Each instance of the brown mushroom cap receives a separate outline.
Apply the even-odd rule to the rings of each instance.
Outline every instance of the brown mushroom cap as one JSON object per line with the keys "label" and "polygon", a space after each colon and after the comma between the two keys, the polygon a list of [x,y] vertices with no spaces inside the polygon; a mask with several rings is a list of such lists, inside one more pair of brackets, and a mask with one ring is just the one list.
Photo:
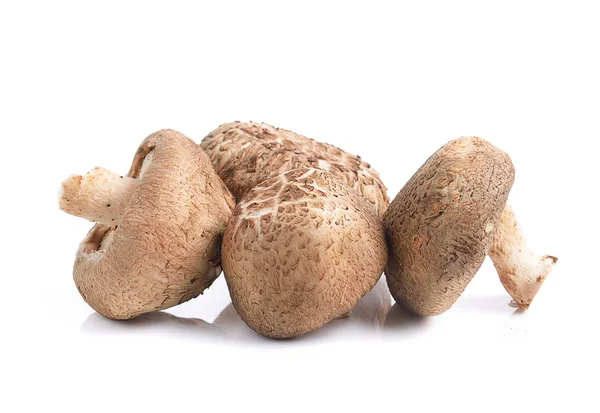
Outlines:
{"label": "brown mushroom cap", "polygon": [[447,144],[433,154],[407,183],[391,203],[383,219],[389,251],[388,261],[385,272],[390,290],[395,300],[420,315],[435,315],[443,313],[456,301],[482,264],[490,247],[496,226],[505,207],[514,179],[514,168],[508,155],[484,140],[476,137],[462,137]]}
{"label": "brown mushroom cap", "polygon": [[263,182],[248,192],[236,208],[225,232],[222,245],[222,260],[224,273],[234,306],[244,321],[257,332],[268,337],[281,338],[299,336],[349,312],[361,297],[371,290],[382,273],[387,254],[382,224],[370,205],[354,190],[328,172],[316,169],[303,168],[287,172]]}
{"label": "brown mushroom cap", "polygon": [[377,214],[382,215],[389,203],[389,198],[385,187],[376,171],[358,157],[347,153],[340,149],[329,144],[321,143],[287,130],[274,127],[263,123],[241,122],[234,122],[222,125],[207,136],[201,143],[202,148],[208,153],[216,170],[238,201],[254,187],[265,180],[276,176],[287,171],[299,168],[316,168],[326,170],[356,190],[372,204]]}
{"label": "brown mushroom cap", "polygon": [[129,197],[117,227],[100,224],[95,225],[80,245],[74,266],[74,280],[84,300],[99,313],[109,318],[126,319],[148,312],[168,308],[196,297],[208,287],[220,273],[219,245],[221,237],[234,205],[233,198],[212,167],[210,160],[201,148],[182,134],[171,130],[162,130],[145,138],[136,154],[128,177],[140,180]]}

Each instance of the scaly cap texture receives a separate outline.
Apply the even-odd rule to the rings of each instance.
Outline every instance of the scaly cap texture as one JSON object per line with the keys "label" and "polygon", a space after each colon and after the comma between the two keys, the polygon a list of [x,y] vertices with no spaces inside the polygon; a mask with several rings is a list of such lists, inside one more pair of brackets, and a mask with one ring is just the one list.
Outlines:
{"label": "scaly cap texture", "polygon": [[328,144],[318,142],[290,131],[274,127],[264,123],[234,122],[222,125],[207,136],[201,143],[202,148],[207,152],[216,170],[238,201],[244,197],[257,184],[287,171],[299,168],[316,168],[326,170],[359,192],[373,207],[378,215],[382,215],[390,202],[385,187],[376,171],[359,157],[349,154],[338,148]]}
{"label": "scaly cap texture", "polygon": [[505,207],[514,179],[514,168],[508,155],[485,140],[475,137],[463,137],[450,142],[434,153],[406,184],[391,203],[383,218],[390,256],[385,271],[389,288],[395,300],[419,315],[437,315],[449,309],[462,293],[482,264],[490,247],[496,226]]}
{"label": "scaly cap texture", "polygon": [[223,268],[233,304],[243,320],[253,329],[263,335],[276,338],[299,336],[315,329],[336,318],[348,313],[362,296],[371,290],[381,275],[385,264],[387,253],[381,220],[374,212],[370,204],[354,190],[331,174],[322,170],[304,168],[290,171],[263,182],[251,190],[237,206],[224,234],[222,249]]}

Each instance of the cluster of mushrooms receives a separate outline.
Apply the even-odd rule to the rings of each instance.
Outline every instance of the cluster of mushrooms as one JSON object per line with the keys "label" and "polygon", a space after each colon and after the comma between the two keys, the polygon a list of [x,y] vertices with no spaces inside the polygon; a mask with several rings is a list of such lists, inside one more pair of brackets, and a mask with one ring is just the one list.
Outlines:
{"label": "cluster of mushrooms", "polygon": [[450,142],[433,154],[390,202],[380,177],[368,163],[335,147],[267,124],[232,122],[215,129],[198,145],[179,132],[164,129],[147,137],[137,151],[128,175],[119,175],[99,167],[82,176],[72,176],[63,182],[58,206],[64,211],[96,223],[79,247],[74,265],[74,281],[83,299],[97,312],[112,319],[126,319],[178,305],[202,294],[223,271],[235,310],[249,327],[266,337],[283,338],[299,336],[319,328],[333,319],[348,316],[358,300],[373,288],[384,271],[392,297],[410,311],[424,316],[441,314],[453,305],[489,254],[505,288],[520,308],[527,309],[555,263],[556,257],[535,255],[526,244],[521,229],[507,200],[515,176],[510,156],[481,138],[466,136]]}

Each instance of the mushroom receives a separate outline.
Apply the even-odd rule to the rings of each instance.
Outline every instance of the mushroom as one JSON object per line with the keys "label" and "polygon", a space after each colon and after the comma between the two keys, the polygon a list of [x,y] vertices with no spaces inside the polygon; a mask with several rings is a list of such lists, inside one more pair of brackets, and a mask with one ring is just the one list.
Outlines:
{"label": "mushroom", "polygon": [[389,252],[385,273],[390,290],[395,300],[419,315],[438,315],[449,309],[462,293],[482,264],[487,254],[493,259],[503,284],[509,293],[522,308],[527,308],[556,259],[545,256],[538,263],[527,247],[510,207],[506,207],[507,199],[514,180],[514,168],[508,155],[485,140],[475,137],[464,137],[450,142],[434,153],[407,183],[391,203],[383,218]]}
{"label": "mushroom", "polygon": [[100,314],[113,319],[129,319],[144,313],[171,307],[196,297],[209,287],[220,273],[219,249],[223,231],[234,207],[233,198],[212,167],[209,158],[199,146],[180,133],[172,130],[162,130],[147,137],[139,147],[127,177],[97,167],[85,176],[72,176],[63,183],[59,201],[59,208],[68,213],[97,223],[81,243],[77,253],[73,271],[75,284],[85,301]]}
{"label": "mushroom", "polygon": [[330,321],[348,314],[362,296],[371,291],[381,276],[387,256],[387,252],[381,219],[375,214],[370,204],[353,189],[325,170],[301,167],[262,182],[248,192],[235,209],[225,231],[222,246],[222,266],[234,307],[247,325],[261,335],[276,338],[286,338],[299,336],[316,329]]}
{"label": "mushroom", "polygon": [[321,143],[287,130],[278,128],[262,123],[233,122],[222,125],[207,136],[201,143],[202,148],[208,153],[218,174],[222,178],[238,201],[244,197],[252,188],[263,181],[293,169],[306,167],[326,170],[356,190],[372,204],[377,214],[382,215],[389,203],[386,188],[375,170],[358,156],[354,156],[332,145]]}

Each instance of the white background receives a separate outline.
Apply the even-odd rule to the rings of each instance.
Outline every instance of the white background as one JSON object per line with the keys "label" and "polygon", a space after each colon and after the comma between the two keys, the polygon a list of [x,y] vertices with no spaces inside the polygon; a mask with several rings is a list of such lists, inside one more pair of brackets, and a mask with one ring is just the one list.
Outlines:
{"label": "white background", "polygon": [[[598,140],[600,136],[600,14],[592,2],[345,2],[208,2],[204,4],[107,2],[21,2],[0,4],[0,120],[3,229],[0,240],[2,265],[1,411],[316,411],[547,411],[598,411],[598,252]],[[510,153],[518,173],[510,199],[536,252],[557,255],[560,260],[528,312],[516,312],[488,260],[454,307],[441,317],[417,319],[394,307],[386,315],[386,285],[379,285],[349,320],[339,320],[298,340],[272,341],[250,332],[231,309],[223,277],[202,296],[184,305],[130,322],[113,322],[93,313],[79,296],[70,275],[75,251],[91,224],[59,212],[55,202],[60,182],[72,173],[84,173],[98,164],[121,173],[126,172],[139,142],[160,128],[173,128],[198,141],[220,124],[235,120],[264,121],[340,147],[369,161],[381,175],[392,197],[436,148],[461,135],[478,135]]]}

